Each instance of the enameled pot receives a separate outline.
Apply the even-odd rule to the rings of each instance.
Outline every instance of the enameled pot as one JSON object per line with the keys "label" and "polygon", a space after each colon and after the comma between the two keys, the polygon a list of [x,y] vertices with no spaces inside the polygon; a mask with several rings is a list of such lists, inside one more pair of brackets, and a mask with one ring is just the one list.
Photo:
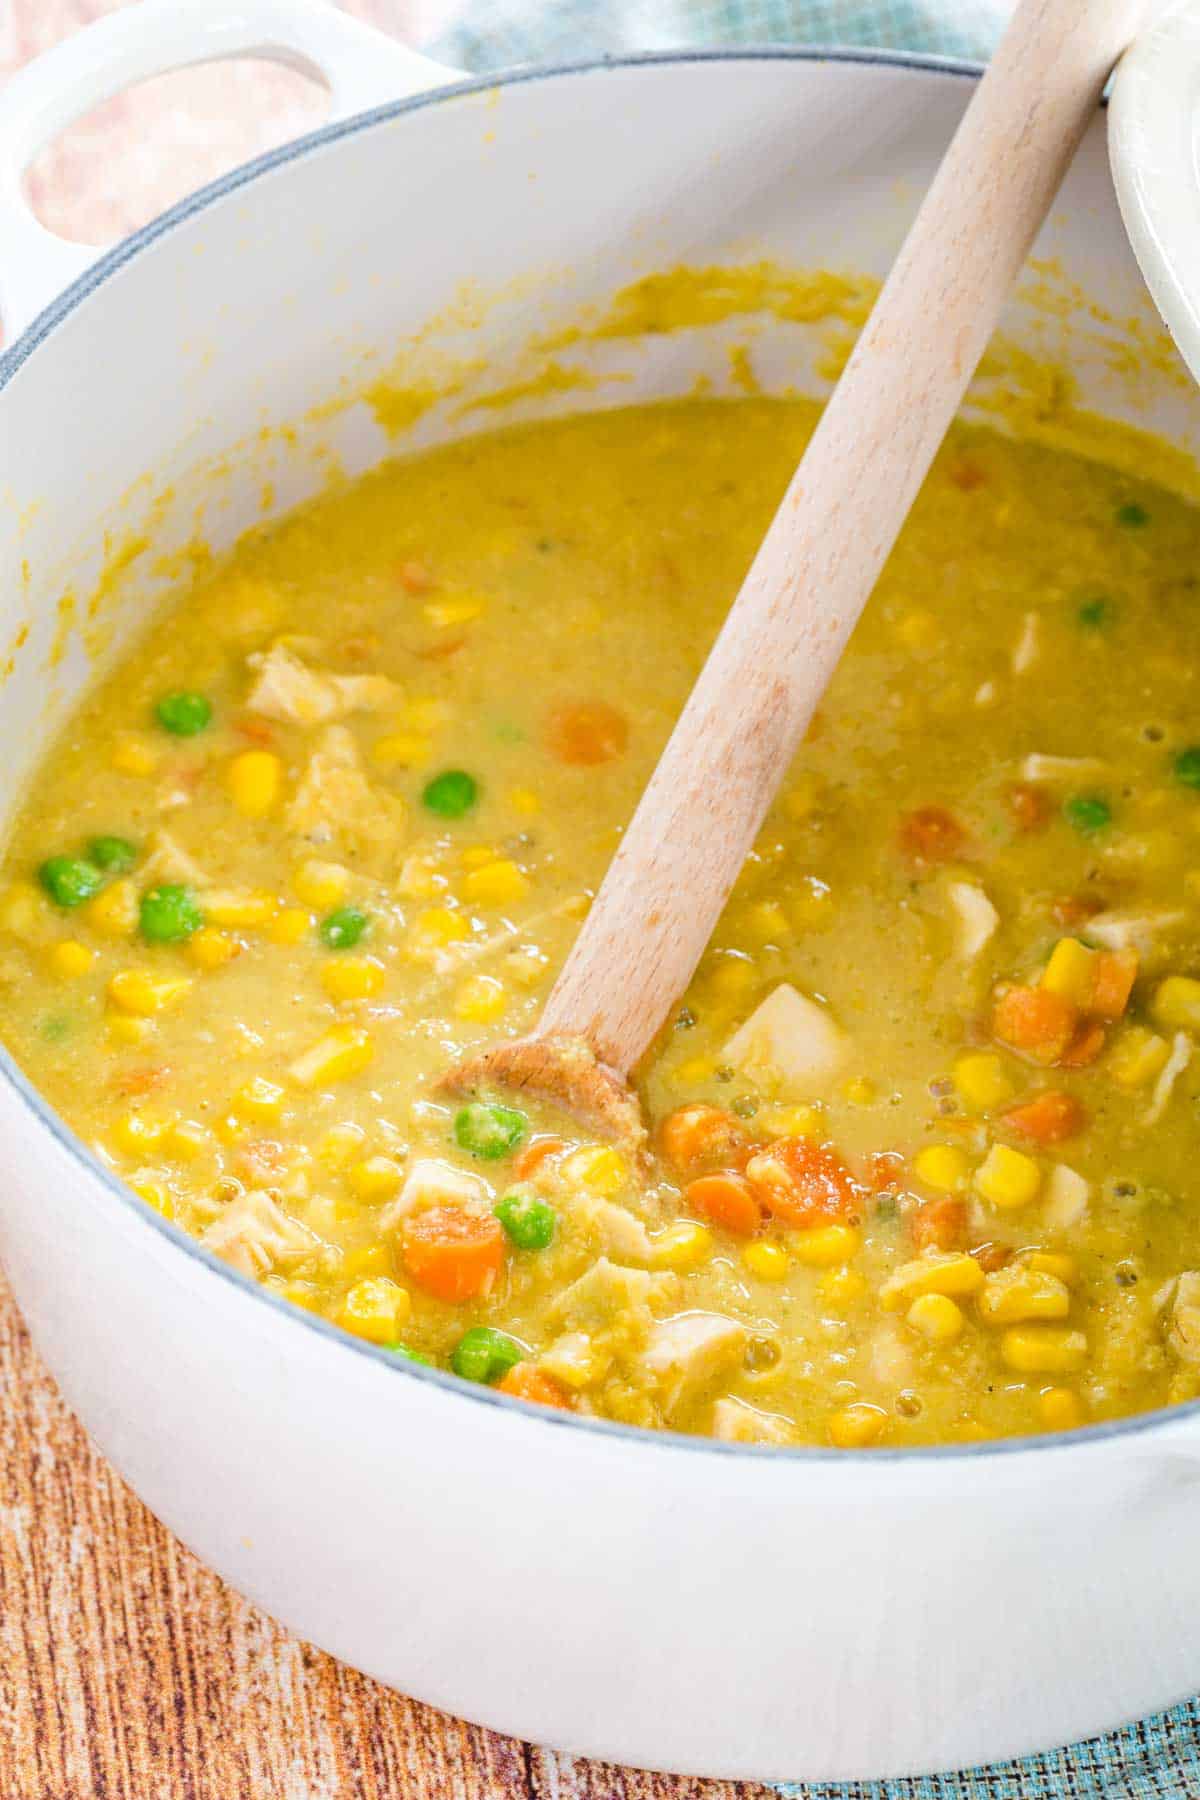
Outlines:
{"label": "enameled pot", "polygon": [[[618,1762],[729,1777],[826,1779],[891,1775],[990,1761],[1086,1735],[1174,1701],[1200,1685],[1200,1557],[1190,1552],[1200,1498],[1198,1407],[1050,1438],[902,1453],[761,1450],[640,1432],[551,1414],[404,1364],[264,1295],[147,1209],[100,1165],[5,1058],[0,1080],[0,1252],[40,1351],[95,1440],[158,1516],[222,1576],[305,1638],[418,1698],[521,1737]],[[502,371],[530,335],[654,269],[760,260],[882,273],[973,88],[974,69],[895,57],[764,52],[649,57],[463,83],[311,0],[154,0],[111,16],[13,80],[0,100],[0,293],[10,345],[0,362],[0,639],[9,668],[0,699],[4,811],[95,665],[128,641],[168,576],[137,538],[183,543],[203,484],[207,534],[223,543],[259,513],[265,473],[278,509],[313,488],[331,447],[349,468],[468,424],[435,410],[393,441],[367,406],[322,407],[439,324],[463,359]],[[48,237],[24,209],[20,173],[44,138],[110,91],[170,65],[252,50],[323,73],[333,91],[334,123],[210,188],[99,259]],[[1200,449],[1200,401],[1168,354],[1143,355],[1154,320],[1121,227],[1098,116],[1036,252],[1062,304],[1014,304],[1012,339],[1070,365],[1085,405]],[[633,379],[556,397],[559,408],[690,390],[699,372],[723,379],[728,343],[702,327],[620,347]],[[767,386],[818,386],[802,325],[761,319],[755,359]],[[62,604],[67,589],[86,597],[101,570],[107,534],[129,565],[96,622]]]}

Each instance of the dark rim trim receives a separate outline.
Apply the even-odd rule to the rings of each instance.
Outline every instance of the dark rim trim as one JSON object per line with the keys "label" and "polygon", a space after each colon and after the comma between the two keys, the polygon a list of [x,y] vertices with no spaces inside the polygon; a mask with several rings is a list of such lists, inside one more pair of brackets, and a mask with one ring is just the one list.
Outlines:
{"label": "dark rim trim", "polygon": [[[6,1048],[0,1045],[0,1073],[59,1146],[139,1223],[174,1244],[189,1259],[239,1290],[252,1304],[270,1308],[298,1328],[311,1330],[346,1354],[364,1357],[466,1400],[506,1409],[547,1426],[631,1443],[650,1454],[663,1450],[791,1463],[918,1465],[1095,1446],[1114,1438],[1140,1435],[1197,1415],[1200,1400],[1073,1431],[964,1444],[853,1451],[806,1445],[787,1448],[736,1444],[669,1431],[654,1431],[532,1406],[438,1370],[405,1362],[272,1294],[200,1246],[198,1241],[154,1212],[92,1154],[24,1075]],[[898,51],[770,47],[656,52],[518,69],[502,74],[453,82],[321,128],[240,166],[182,201],[115,246],[46,307],[0,357],[0,391],[87,297],[150,245],[196,215],[260,177],[350,135],[464,95],[569,76],[665,65],[781,61],[882,66],[971,80],[979,78],[983,67],[968,61]]]}

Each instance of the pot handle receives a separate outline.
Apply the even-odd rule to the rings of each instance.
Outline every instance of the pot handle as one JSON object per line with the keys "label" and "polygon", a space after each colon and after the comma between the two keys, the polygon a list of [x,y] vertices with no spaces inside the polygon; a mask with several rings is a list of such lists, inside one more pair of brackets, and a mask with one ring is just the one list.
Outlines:
{"label": "pot handle", "polygon": [[234,56],[257,56],[284,64],[321,80],[331,93],[330,121],[460,79],[459,73],[431,61],[322,0],[143,0],[138,4],[98,20],[19,70],[0,92],[0,316],[10,343],[50,301],[111,248],[70,243],[44,228],[30,209],[24,191],[24,173],[39,150],[74,119],[131,85],[178,68]]}
{"label": "pot handle", "polygon": [[1200,114],[1200,9],[1195,0],[1183,0],[1149,22],[1119,63],[1113,82],[1108,115],[1109,157],[1121,215],[1148,289],[1193,376],[1200,380],[1200,185],[1195,146]]}

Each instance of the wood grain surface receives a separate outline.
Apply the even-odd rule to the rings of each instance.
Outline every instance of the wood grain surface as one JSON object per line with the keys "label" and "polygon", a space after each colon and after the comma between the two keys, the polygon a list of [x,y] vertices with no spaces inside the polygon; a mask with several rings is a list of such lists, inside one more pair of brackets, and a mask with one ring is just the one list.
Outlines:
{"label": "wood grain surface", "polygon": [[[286,1634],[207,1571],[161,1527],[106,1464],[59,1399],[0,1283],[0,1800],[440,1800],[751,1800],[767,1790],[652,1777],[566,1758],[455,1721],[382,1688]],[[81,121],[39,160],[31,186],[42,218],[83,241],[101,241],[127,230],[205,179],[319,118],[316,100],[284,73],[247,66],[234,77],[202,70],[163,79]],[[0,76],[113,5],[113,0],[0,0]],[[437,22],[440,0],[349,0],[349,10],[395,31],[414,33]]]}

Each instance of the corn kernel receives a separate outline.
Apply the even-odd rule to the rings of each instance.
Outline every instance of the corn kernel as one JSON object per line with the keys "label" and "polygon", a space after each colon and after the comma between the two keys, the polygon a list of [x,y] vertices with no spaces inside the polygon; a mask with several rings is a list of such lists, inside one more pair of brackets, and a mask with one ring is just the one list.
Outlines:
{"label": "corn kernel", "polygon": [[745,996],[756,984],[758,977],[752,963],[743,957],[726,955],[718,958],[708,977],[708,985],[714,995],[722,999],[734,1000]]}
{"label": "corn kernel", "polygon": [[432,732],[449,723],[454,717],[455,709],[445,701],[429,697],[418,697],[410,700],[401,708],[398,721],[407,729],[426,734]]}
{"label": "corn kernel", "polygon": [[680,1220],[666,1228],[653,1239],[653,1266],[658,1269],[685,1271],[699,1266],[711,1257],[714,1238],[709,1230],[697,1222]]}
{"label": "corn kernel", "polygon": [[484,867],[472,870],[465,876],[463,884],[464,895],[472,903],[487,906],[501,906],[514,904],[522,899],[529,890],[529,879],[512,859],[500,859]]}
{"label": "corn kernel", "polygon": [[960,1336],[965,1324],[964,1315],[953,1299],[941,1294],[929,1293],[918,1297],[909,1308],[906,1315],[907,1323],[932,1343],[943,1344],[952,1342]]}
{"label": "corn kernel", "polygon": [[102,934],[116,938],[133,936],[138,920],[138,894],[134,883],[128,879],[117,879],[85,905],[82,915],[88,925]]}
{"label": "corn kernel", "polygon": [[480,598],[464,596],[424,604],[422,610],[428,623],[439,629],[470,622],[481,616],[484,610],[484,601]]}
{"label": "corn kernel", "polygon": [[855,1304],[865,1298],[870,1290],[870,1284],[860,1271],[847,1267],[829,1269],[819,1279],[816,1285],[818,1292],[826,1303],[837,1307]]}
{"label": "corn kernel", "polygon": [[118,740],[113,749],[110,760],[112,768],[118,772],[133,776],[146,777],[152,774],[157,764],[157,754],[144,740],[131,736],[124,736]]}
{"label": "corn kernel", "polygon": [[203,970],[210,972],[224,966],[236,958],[240,951],[240,946],[235,938],[207,924],[195,932],[187,942],[186,952],[190,960]]}
{"label": "corn kernel", "polygon": [[1078,1267],[1075,1258],[1065,1253],[1058,1253],[1041,1250],[1035,1250],[1026,1254],[1023,1259],[1025,1267],[1037,1273],[1051,1275],[1065,1284],[1068,1288],[1074,1285],[1078,1277]]}
{"label": "corn kernel", "polygon": [[277,1121],[281,1115],[285,1098],[285,1089],[280,1085],[261,1076],[256,1076],[240,1088],[235,1095],[232,1103],[235,1113],[248,1121],[268,1123]]}
{"label": "corn kernel", "polygon": [[371,1342],[382,1343],[393,1341],[410,1314],[411,1302],[408,1292],[386,1276],[376,1276],[359,1281],[348,1292],[339,1311],[338,1322],[346,1330]]}
{"label": "corn kernel", "polygon": [[140,1045],[157,1033],[157,1022],[151,1017],[136,1017],[124,1014],[116,1014],[106,1021],[106,1033],[111,1043],[122,1047]]}
{"label": "corn kernel", "polygon": [[974,1185],[980,1196],[1001,1210],[1014,1210],[1028,1204],[1036,1197],[1041,1184],[1041,1172],[1037,1163],[1023,1153],[1001,1144],[993,1144],[984,1161],[975,1172]]}
{"label": "corn kernel", "polygon": [[881,1438],[888,1422],[886,1413],[880,1408],[866,1403],[856,1402],[832,1414],[828,1421],[827,1429],[830,1442],[836,1447],[849,1449],[870,1447]]}
{"label": "corn kernel", "polygon": [[841,1224],[831,1224],[793,1232],[788,1235],[788,1247],[793,1258],[804,1266],[826,1268],[837,1266],[851,1260],[861,1246],[860,1234],[853,1227]]}
{"label": "corn kernel", "polygon": [[1130,1089],[1147,1085],[1156,1078],[1168,1060],[1170,1048],[1166,1040],[1141,1026],[1134,1025],[1128,1027],[1119,1034],[1106,1060],[1105,1066],[1112,1079],[1121,1086]]}
{"label": "corn kernel", "polygon": [[178,1120],[170,1125],[163,1139],[162,1148],[166,1154],[179,1161],[194,1161],[211,1147],[211,1135],[203,1124],[189,1120]]}
{"label": "corn kernel", "polygon": [[785,1278],[789,1267],[789,1259],[785,1250],[779,1245],[759,1240],[746,1244],[741,1253],[741,1259],[745,1267],[760,1280],[777,1281]]}
{"label": "corn kernel", "polygon": [[1003,1104],[1013,1097],[1016,1090],[1000,1057],[991,1052],[970,1052],[959,1057],[954,1064],[953,1077],[956,1092],[964,1104],[981,1111],[988,1111]]}
{"label": "corn kernel", "polygon": [[346,1121],[330,1128],[319,1141],[316,1147],[316,1155],[325,1165],[336,1168],[343,1166],[365,1141],[365,1133],[361,1127],[352,1122]]}
{"label": "corn kernel", "polygon": [[215,926],[233,929],[253,928],[266,925],[278,909],[276,897],[264,891],[244,892],[228,890],[206,892],[202,899],[203,912],[208,923]]}
{"label": "corn kernel", "polygon": [[1084,1332],[1065,1327],[1044,1325],[1016,1325],[1005,1331],[1000,1342],[1001,1356],[1006,1365],[1018,1373],[1066,1373],[1080,1369],[1086,1360],[1088,1347]]}
{"label": "corn kernel", "polygon": [[181,1000],[193,986],[193,978],[152,969],[129,969],[113,974],[107,990],[110,1001],[123,1012],[145,1017],[163,1012]]}
{"label": "corn kernel", "polygon": [[310,858],[299,864],[292,874],[291,885],[296,896],[304,905],[323,911],[337,907],[347,899],[351,886],[351,872],[343,865],[336,862]]}
{"label": "corn kernel", "polygon": [[160,1147],[169,1128],[170,1121],[135,1111],[123,1115],[114,1122],[112,1140],[123,1155],[145,1159]]}
{"label": "corn kernel", "polygon": [[494,1021],[502,1015],[507,1005],[507,992],[503,984],[494,977],[475,975],[463,979],[455,993],[454,1006],[456,1017],[467,1022],[486,1023]]}
{"label": "corn kernel", "polygon": [[87,973],[94,962],[96,953],[85,945],[75,940],[65,939],[53,945],[47,953],[47,962],[52,973],[62,979],[76,979]]}
{"label": "corn kernel", "polygon": [[1050,1430],[1069,1430],[1081,1426],[1085,1419],[1084,1409],[1078,1396],[1070,1389],[1059,1387],[1045,1389],[1039,1396],[1039,1411],[1043,1425]]}
{"label": "corn kernel", "polygon": [[370,1034],[363,1029],[349,1026],[335,1026],[290,1065],[289,1074],[294,1081],[304,1087],[311,1088],[348,1079],[365,1070],[373,1060],[374,1049]]}
{"label": "corn kernel", "polygon": [[426,736],[411,732],[395,732],[378,739],[372,747],[372,758],[382,769],[391,769],[399,767],[423,768],[431,761],[433,750],[432,741]]}
{"label": "corn kernel", "polygon": [[27,938],[35,933],[45,910],[45,896],[29,882],[16,882],[6,890],[0,902],[0,928],[20,938]]}
{"label": "corn kernel", "polygon": [[1172,974],[1159,983],[1151,1000],[1150,1013],[1156,1024],[1168,1030],[1182,1030],[1200,1033],[1200,980]]}
{"label": "corn kernel", "polygon": [[565,1158],[561,1166],[561,1172],[569,1183],[580,1185],[603,1197],[612,1198],[625,1188],[629,1179],[629,1167],[624,1158],[613,1148],[606,1146],[588,1147],[584,1146]]}
{"label": "corn kernel", "polygon": [[403,898],[416,899],[430,899],[445,891],[448,885],[447,879],[440,869],[438,859],[427,853],[413,852],[406,857],[401,867],[396,884],[398,894]]}
{"label": "corn kernel", "polygon": [[867,1077],[855,1077],[843,1084],[842,1095],[846,1102],[854,1106],[862,1107],[871,1105],[877,1097],[876,1085]]}
{"label": "corn kernel", "polygon": [[363,1159],[353,1164],[348,1171],[346,1178],[353,1192],[361,1199],[369,1201],[379,1201],[389,1198],[399,1190],[403,1179],[403,1169],[393,1158],[380,1154]]}
{"label": "corn kernel", "polygon": [[131,1189],[140,1198],[166,1219],[171,1220],[175,1217],[175,1205],[174,1198],[163,1182],[150,1179],[140,1179],[129,1182]]}
{"label": "corn kernel", "polygon": [[1070,1294],[1066,1284],[1052,1274],[1040,1272],[1021,1264],[1011,1264],[988,1275],[978,1303],[981,1318],[991,1326],[1012,1325],[1034,1320],[1057,1320],[1069,1316]]}
{"label": "corn kernel", "polygon": [[526,988],[536,987],[546,979],[548,959],[544,952],[531,945],[525,945],[507,954],[502,960],[502,966],[509,977],[519,986]]}
{"label": "corn kernel", "polygon": [[960,1147],[951,1145],[931,1145],[922,1149],[914,1158],[913,1171],[921,1182],[940,1191],[952,1193],[961,1191],[966,1184],[969,1172],[968,1158]]}
{"label": "corn kernel", "polygon": [[1058,940],[1038,984],[1044,989],[1070,1001],[1082,1010],[1086,1010],[1092,994],[1095,976],[1095,952],[1089,949],[1077,939],[1069,937]]}
{"label": "corn kernel", "polygon": [[771,1137],[792,1136],[820,1138],[824,1131],[824,1123],[821,1107],[814,1105],[777,1106],[765,1110],[756,1115],[755,1124]]}
{"label": "corn kernel", "polygon": [[341,1265],[341,1273],[352,1280],[367,1277],[387,1275],[393,1266],[392,1254],[387,1245],[377,1242],[353,1248],[344,1255]]}
{"label": "corn kernel", "polygon": [[280,758],[272,752],[261,749],[252,749],[241,753],[233,758],[226,772],[227,785],[234,808],[245,817],[251,819],[263,818],[272,811],[278,800],[282,784],[283,766]]}
{"label": "corn kernel", "polygon": [[322,963],[320,970],[320,981],[327,995],[336,1001],[352,1001],[370,998],[379,994],[384,984],[385,974],[383,966],[373,958],[348,956],[335,956]]}
{"label": "corn kernel", "polygon": [[981,1290],[985,1277],[979,1263],[967,1253],[925,1254],[898,1267],[879,1289],[880,1304],[885,1311],[907,1310],[912,1301],[924,1294],[935,1293],[954,1298],[967,1297]]}
{"label": "corn kernel", "polygon": [[707,1082],[714,1076],[716,1065],[711,1057],[693,1056],[679,1063],[672,1072],[671,1078],[674,1085],[689,1088],[694,1088]]}
{"label": "corn kernel", "polygon": [[266,929],[269,940],[279,946],[294,946],[303,940],[313,925],[312,916],[301,908],[284,907],[269,920]]}
{"label": "corn kernel", "polygon": [[435,947],[441,947],[468,939],[471,934],[470,925],[463,915],[444,907],[424,909],[414,920],[414,935],[419,942]]}
{"label": "corn kernel", "polygon": [[534,816],[540,811],[541,803],[539,797],[532,789],[525,787],[513,787],[507,791],[506,799],[512,810],[522,816]]}
{"label": "corn kernel", "polygon": [[233,1146],[245,1140],[250,1134],[252,1127],[248,1121],[230,1112],[214,1122],[214,1131],[221,1142],[228,1146]]}
{"label": "corn kernel", "polygon": [[469,869],[481,868],[493,863],[499,859],[499,853],[494,846],[481,844],[468,846],[462,849],[459,860],[462,866]]}

